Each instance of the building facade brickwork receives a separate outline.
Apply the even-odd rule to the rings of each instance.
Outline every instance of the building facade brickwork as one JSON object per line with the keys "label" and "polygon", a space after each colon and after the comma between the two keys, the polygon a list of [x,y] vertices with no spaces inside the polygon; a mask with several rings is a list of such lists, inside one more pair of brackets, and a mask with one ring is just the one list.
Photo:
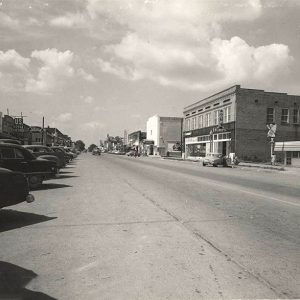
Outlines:
{"label": "building facade brickwork", "polygon": [[290,141],[300,140],[300,117],[299,113],[300,101],[300,96],[290,95],[283,93],[267,92],[263,90],[241,88],[238,84],[228,89],[190,105],[184,109],[185,125],[184,131],[185,143],[186,148],[185,153],[187,157],[191,156],[200,158],[210,152],[222,153],[226,156],[233,151],[239,157],[244,160],[255,161],[266,161],[270,160],[271,150],[270,138],[267,137],[267,124],[276,124],[277,126],[275,141]]}

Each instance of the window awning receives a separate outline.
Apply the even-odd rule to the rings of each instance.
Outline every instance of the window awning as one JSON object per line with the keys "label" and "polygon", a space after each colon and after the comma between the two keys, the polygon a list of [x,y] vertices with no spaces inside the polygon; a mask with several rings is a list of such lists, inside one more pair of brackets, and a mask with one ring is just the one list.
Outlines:
{"label": "window awning", "polygon": [[274,151],[278,152],[289,151],[300,151],[300,141],[288,141],[284,142],[275,142],[275,144]]}

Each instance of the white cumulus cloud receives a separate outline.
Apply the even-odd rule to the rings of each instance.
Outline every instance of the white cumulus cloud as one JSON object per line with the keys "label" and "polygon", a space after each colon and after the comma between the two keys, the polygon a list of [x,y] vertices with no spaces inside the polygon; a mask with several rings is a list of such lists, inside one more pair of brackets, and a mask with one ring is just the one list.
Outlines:
{"label": "white cumulus cloud", "polygon": [[10,49],[10,50],[5,51],[7,52],[0,51],[0,71],[6,69],[14,68],[17,69],[21,70],[25,70],[28,68],[30,61],[30,59],[22,56],[16,51],[14,49]]}
{"label": "white cumulus cloud", "polygon": [[50,20],[50,25],[58,27],[73,28],[77,27],[76,28],[85,26],[87,23],[87,21],[84,15],[78,12],[79,13],[68,13],[62,16],[57,17]]}
{"label": "white cumulus cloud", "polygon": [[69,121],[72,120],[72,114],[68,112],[67,113],[63,113],[58,116],[57,119],[58,121],[64,123]]}
{"label": "white cumulus cloud", "polygon": [[94,98],[90,96],[88,96],[83,99],[85,103],[90,104],[94,102]]}
{"label": "white cumulus cloud", "polygon": [[78,76],[82,78],[87,81],[92,82],[96,82],[96,78],[91,74],[86,72],[83,68],[79,68],[77,71]]}
{"label": "white cumulus cloud", "polygon": [[83,126],[86,130],[87,129],[95,130],[103,128],[104,126],[103,124],[97,121],[92,121],[90,122],[84,123]]}
{"label": "white cumulus cloud", "polygon": [[240,37],[234,37],[226,39],[222,33],[223,24],[230,22],[247,22],[255,20],[261,16],[263,7],[262,0],[233,0],[199,1],[195,0],[187,1],[182,0],[166,1],[142,1],[134,0],[124,1],[118,0],[107,2],[104,6],[101,0],[88,0],[87,10],[93,20],[104,18],[112,24],[119,24],[122,28],[126,27],[121,38],[107,46],[97,61],[100,68],[103,72],[110,73],[128,80],[149,79],[163,85],[169,85],[184,89],[200,89],[220,85],[235,83],[247,83],[264,78],[269,82],[275,82],[282,73],[287,74],[292,60],[288,46],[281,44],[264,45],[256,47],[250,45]]}
{"label": "white cumulus cloud", "polygon": [[56,49],[47,49],[45,50],[37,50],[33,51],[31,55],[32,59],[39,61],[42,65],[39,69],[38,73],[36,78],[29,78],[26,85],[26,91],[31,92],[35,92],[46,93],[51,91],[55,88],[59,87],[65,79],[72,77],[74,74],[74,70],[70,63],[72,63],[74,54],[69,50],[61,52]]}

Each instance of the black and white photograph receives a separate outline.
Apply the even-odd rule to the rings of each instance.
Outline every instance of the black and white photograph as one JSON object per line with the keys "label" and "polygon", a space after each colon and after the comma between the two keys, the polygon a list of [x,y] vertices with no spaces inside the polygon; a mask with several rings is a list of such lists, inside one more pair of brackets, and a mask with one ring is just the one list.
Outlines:
{"label": "black and white photograph", "polygon": [[0,300],[64,300],[257,299],[300,299],[300,0],[0,0]]}

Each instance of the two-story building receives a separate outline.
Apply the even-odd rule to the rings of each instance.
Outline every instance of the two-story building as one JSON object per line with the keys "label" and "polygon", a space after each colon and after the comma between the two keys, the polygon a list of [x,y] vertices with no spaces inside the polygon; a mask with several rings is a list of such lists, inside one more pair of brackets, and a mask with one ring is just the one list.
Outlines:
{"label": "two-story building", "polygon": [[277,130],[274,141],[291,141],[300,140],[299,112],[300,102],[300,96],[290,95],[285,93],[267,92],[262,90],[242,88],[237,85],[196,102],[184,108],[184,125],[185,157],[199,158],[205,156],[208,152],[220,153],[227,155],[234,152],[240,159],[254,161],[266,161],[270,160],[271,150],[270,139],[267,135],[268,130],[267,124],[277,124]]}
{"label": "two-story building", "polygon": [[182,138],[182,127],[183,119],[179,117],[165,117],[154,115],[148,119],[147,124],[147,141],[153,141],[153,155],[159,155],[163,156],[167,155],[167,152],[172,152],[175,144],[181,144]]}

